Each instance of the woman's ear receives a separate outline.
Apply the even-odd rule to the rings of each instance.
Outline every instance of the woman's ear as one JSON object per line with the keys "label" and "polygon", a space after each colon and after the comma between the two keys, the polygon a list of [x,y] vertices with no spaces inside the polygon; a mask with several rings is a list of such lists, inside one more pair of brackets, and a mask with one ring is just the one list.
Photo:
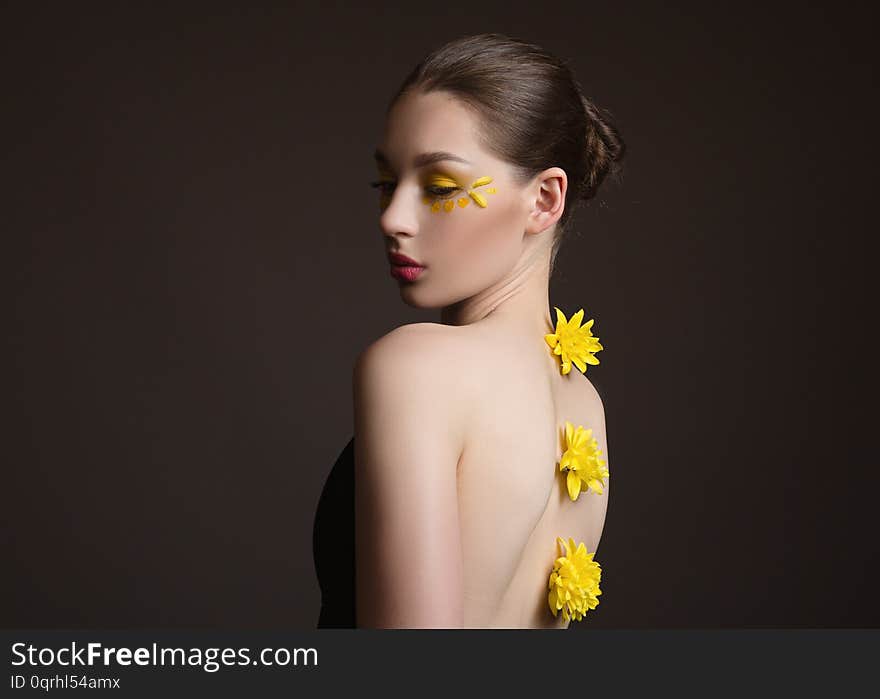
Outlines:
{"label": "woman's ear", "polygon": [[564,210],[567,187],[567,176],[564,170],[558,167],[551,167],[536,175],[529,190],[530,199],[528,203],[531,209],[527,220],[526,233],[531,234],[538,234],[546,230],[558,221]]}

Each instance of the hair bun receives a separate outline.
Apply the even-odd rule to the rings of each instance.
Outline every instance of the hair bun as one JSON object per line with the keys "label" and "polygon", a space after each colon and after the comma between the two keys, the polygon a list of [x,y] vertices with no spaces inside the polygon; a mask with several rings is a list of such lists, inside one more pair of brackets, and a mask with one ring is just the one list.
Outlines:
{"label": "hair bun", "polygon": [[582,95],[581,98],[586,116],[586,146],[585,150],[586,166],[586,175],[582,184],[581,199],[586,200],[593,198],[599,186],[608,174],[617,175],[621,169],[619,165],[626,151],[626,145],[618,131],[612,123],[610,114]]}

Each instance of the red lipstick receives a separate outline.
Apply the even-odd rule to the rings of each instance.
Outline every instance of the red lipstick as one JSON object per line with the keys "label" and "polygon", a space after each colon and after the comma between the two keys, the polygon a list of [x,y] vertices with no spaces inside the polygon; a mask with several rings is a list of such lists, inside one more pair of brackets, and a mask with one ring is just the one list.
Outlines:
{"label": "red lipstick", "polygon": [[399,280],[408,281],[414,281],[426,267],[407,256],[397,253],[390,252],[388,256],[391,266],[391,275]]}

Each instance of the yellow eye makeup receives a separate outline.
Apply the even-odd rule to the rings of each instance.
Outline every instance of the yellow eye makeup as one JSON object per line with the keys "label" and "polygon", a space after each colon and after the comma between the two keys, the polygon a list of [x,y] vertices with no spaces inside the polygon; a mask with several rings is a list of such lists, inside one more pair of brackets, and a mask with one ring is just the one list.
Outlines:
{"label": "yellow eye makeup", "polygon": [[[480,177],[469,185],[462,183],[451,177],[444,175],[437,174],[429,177],[425,189],[426,193],[422,198],[422,202],[430,207],[432,212],[436,213],[442,210],[448,213],[455,209],[456,205],[460,208],[466,208],[472,201],[482,208],[486,208],[488,203],[485,195],[497,193],[496,187],[485,187],[492,182],[492,178],[487,176]],[[372,187],[379,189],[380,193],[380,209],[384,210],[390,204],[392,193],[396,183],[389,173],[380,171],[378,180],[370,183]],[[458,190],[463,190],[467,195],[456,199],[449,196]]]}
{"label": "yellow eye makeup", "polygon": [[454,179],[441,175],[435,175],[429,178],[429,186],[432,186],[442,188],[449,188],[458,189],[461,185]]}
{"label": "yellow eye makeup", "polygon": [[[485,188],[480,192],[474,190],[492,183],[492,178],[487,176],[481,177],[476,180],[469,186],[460,183],[452,178],[441,175],[430,177],[428,191],[436,196],[425,196],[422,200],[424,204],[429,205],[433,213],[439,212],[442,208],[445,212],[450,212],[455,209],[457,203],[460,208],[465,208],[472,200],[482,208],[486,208],[488,204],[484,194],[496,194],[496,187]],[[456,200],[440,198],[445,194],[449,194],[458,189],[465,190],[470,199],[466,197],[461,197]],[[443,192],[437,190],[448,190]]]}

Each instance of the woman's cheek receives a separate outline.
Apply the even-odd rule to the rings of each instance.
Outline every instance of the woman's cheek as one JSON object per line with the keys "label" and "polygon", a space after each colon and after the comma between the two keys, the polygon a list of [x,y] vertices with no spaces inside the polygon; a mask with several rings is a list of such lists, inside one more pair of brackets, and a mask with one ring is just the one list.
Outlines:
{"label": "woman's cheek", "polygon": [[472,212],[460,211],[464,219],[469,213],[472,220],[454,225],[450,221],[445,231],[437,231],[439,235],[432,246],[434,250],[426,259],[435,262],[445,285],[463,295],[475,293],[501,278],[514,265],[518,255],[517,241],[512,239],[510,232],[501,223],[498,216],[478,216],[488,211],[481,210]]}

